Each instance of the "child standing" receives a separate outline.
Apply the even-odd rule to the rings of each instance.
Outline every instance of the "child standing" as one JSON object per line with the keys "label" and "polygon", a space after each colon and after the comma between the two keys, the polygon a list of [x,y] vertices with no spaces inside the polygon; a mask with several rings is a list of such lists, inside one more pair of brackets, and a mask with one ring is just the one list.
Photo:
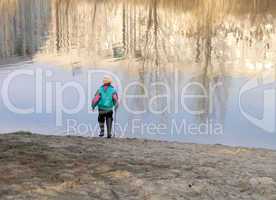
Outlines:
{"label": "child standing", "polygon": [[104,130],[105,124],[106,122],[107,132],[107,138],[111,138],[112,129],[113,117],[113,108],[117,109],[118,105],[118,95],[115,89],[112,85],[112,79],[111,77],[106,75],[103,79],[103,84],[98,90],[95,95],[94,99],[92,101],[92,108],[94,111],[97,106],[99,114],[98,117],[98,121],[100,128],[100,135],[98,136],[103,137],[104,135]]}

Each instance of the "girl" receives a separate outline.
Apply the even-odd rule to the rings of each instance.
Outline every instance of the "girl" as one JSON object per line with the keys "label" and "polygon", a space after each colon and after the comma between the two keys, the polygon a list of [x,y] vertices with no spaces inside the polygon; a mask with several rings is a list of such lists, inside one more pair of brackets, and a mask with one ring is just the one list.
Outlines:
{"label": "girl", "polygon": [[112,129],[113,117],[113,108],[117,109],[118,105],[118,95],[115,89],[111,84],[112,84],[112,79],[111,77],[106,75],[103,79],[103,84],[98,90],[95,95],[94,99],[92,101],[92,108],[94,111],[97,106],[98,108],[99,113],[98,118],[98,120],[100,128],[101,131],[99,136],[102,137],[104,136],[104,129],[105,123],[106,121],[107,133],[107,138],[111,138]]}

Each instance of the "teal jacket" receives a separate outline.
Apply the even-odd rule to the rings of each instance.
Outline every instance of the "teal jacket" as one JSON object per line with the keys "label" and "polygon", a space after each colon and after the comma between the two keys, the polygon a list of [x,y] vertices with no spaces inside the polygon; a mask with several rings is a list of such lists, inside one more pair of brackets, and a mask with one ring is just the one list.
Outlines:
{"label": "teal jacket", "polygon": [[118,103],[118,97],[117,93],[115,89],[112,85],[108,84],[110,85],[102,85],[97,92],[93,100],[92,101],[92,107],[94,110],[97,106],[100,110],[110,111],[113,110],[114,107],[117,107]]}

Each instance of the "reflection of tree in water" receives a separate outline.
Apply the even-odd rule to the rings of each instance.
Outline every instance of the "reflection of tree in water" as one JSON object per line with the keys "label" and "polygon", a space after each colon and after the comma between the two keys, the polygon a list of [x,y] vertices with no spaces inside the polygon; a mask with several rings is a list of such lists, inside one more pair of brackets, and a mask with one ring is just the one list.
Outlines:
{"label": "reflection of tree in water", "polygon": [[26,1],[16,0],[2,0],[0,3],[0,14],[1,12],[0,21],[0,59],[6,59],[13,56],[26,56],[31,57],[35,53],[40,50],[41,46],[42,48],[48,34],[48,27],[50,18],[50,14],[51,4],[46,0],[30,0]]}
{"label": "reflection of tree in water", "polygon": [[[219,71],[214,73],[213,68],[212,61],[217,49],[215,49],[213,44],[213,40],[215,36],[215,27],[216,17],[215,13],[216,5],[215,5],[209,1],[205,1],[202,5],[198,7],[196,15],[198,16],[197,28],[196,33],[196,54],[195,61],[199,63],[201,67],[201,73],[196,79],[203,87],[207,93],[208,98],[203,98],[198,101],[198,110],[202,110],[206,112],[200,115],[201,120],[205,120],[208,116],[213,114],[213,113],[217,114],[221,117],[223,117],[226,100],[227,98],[227,90],[225,87],[224,75],[225,75],[224,63],[219,61]],[[223,84],[213,90],[213,86],[218,85],[219,83]],[[216,59],[221,61],[223,60],[218,58]],[[217,102],[215,97],[219,98]],[[225,98],[221,100],[220,98]]]}

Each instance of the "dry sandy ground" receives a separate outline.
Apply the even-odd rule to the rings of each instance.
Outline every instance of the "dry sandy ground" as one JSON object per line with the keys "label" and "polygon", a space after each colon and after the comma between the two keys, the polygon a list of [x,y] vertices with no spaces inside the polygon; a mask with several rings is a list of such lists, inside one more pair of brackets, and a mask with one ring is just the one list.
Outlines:
{"label": "dry sandy ground", "polygon": [[131,139],[110,139],[112,140],[94,138],[66,137],[45,136],[22,133],[0,135],[0,200],[6,200],[10,199],[25,200],[33,199],[37,200],[52,199],[59,200],[124,199],[155,200],[181,199],[202,200],[213,199],[217,200],[228,199],[238,200],[242,199],[271,200],[276,200],[276,152],[271,151],[242,148],[233,148],[220,145],[204,145],[173,143]]}

